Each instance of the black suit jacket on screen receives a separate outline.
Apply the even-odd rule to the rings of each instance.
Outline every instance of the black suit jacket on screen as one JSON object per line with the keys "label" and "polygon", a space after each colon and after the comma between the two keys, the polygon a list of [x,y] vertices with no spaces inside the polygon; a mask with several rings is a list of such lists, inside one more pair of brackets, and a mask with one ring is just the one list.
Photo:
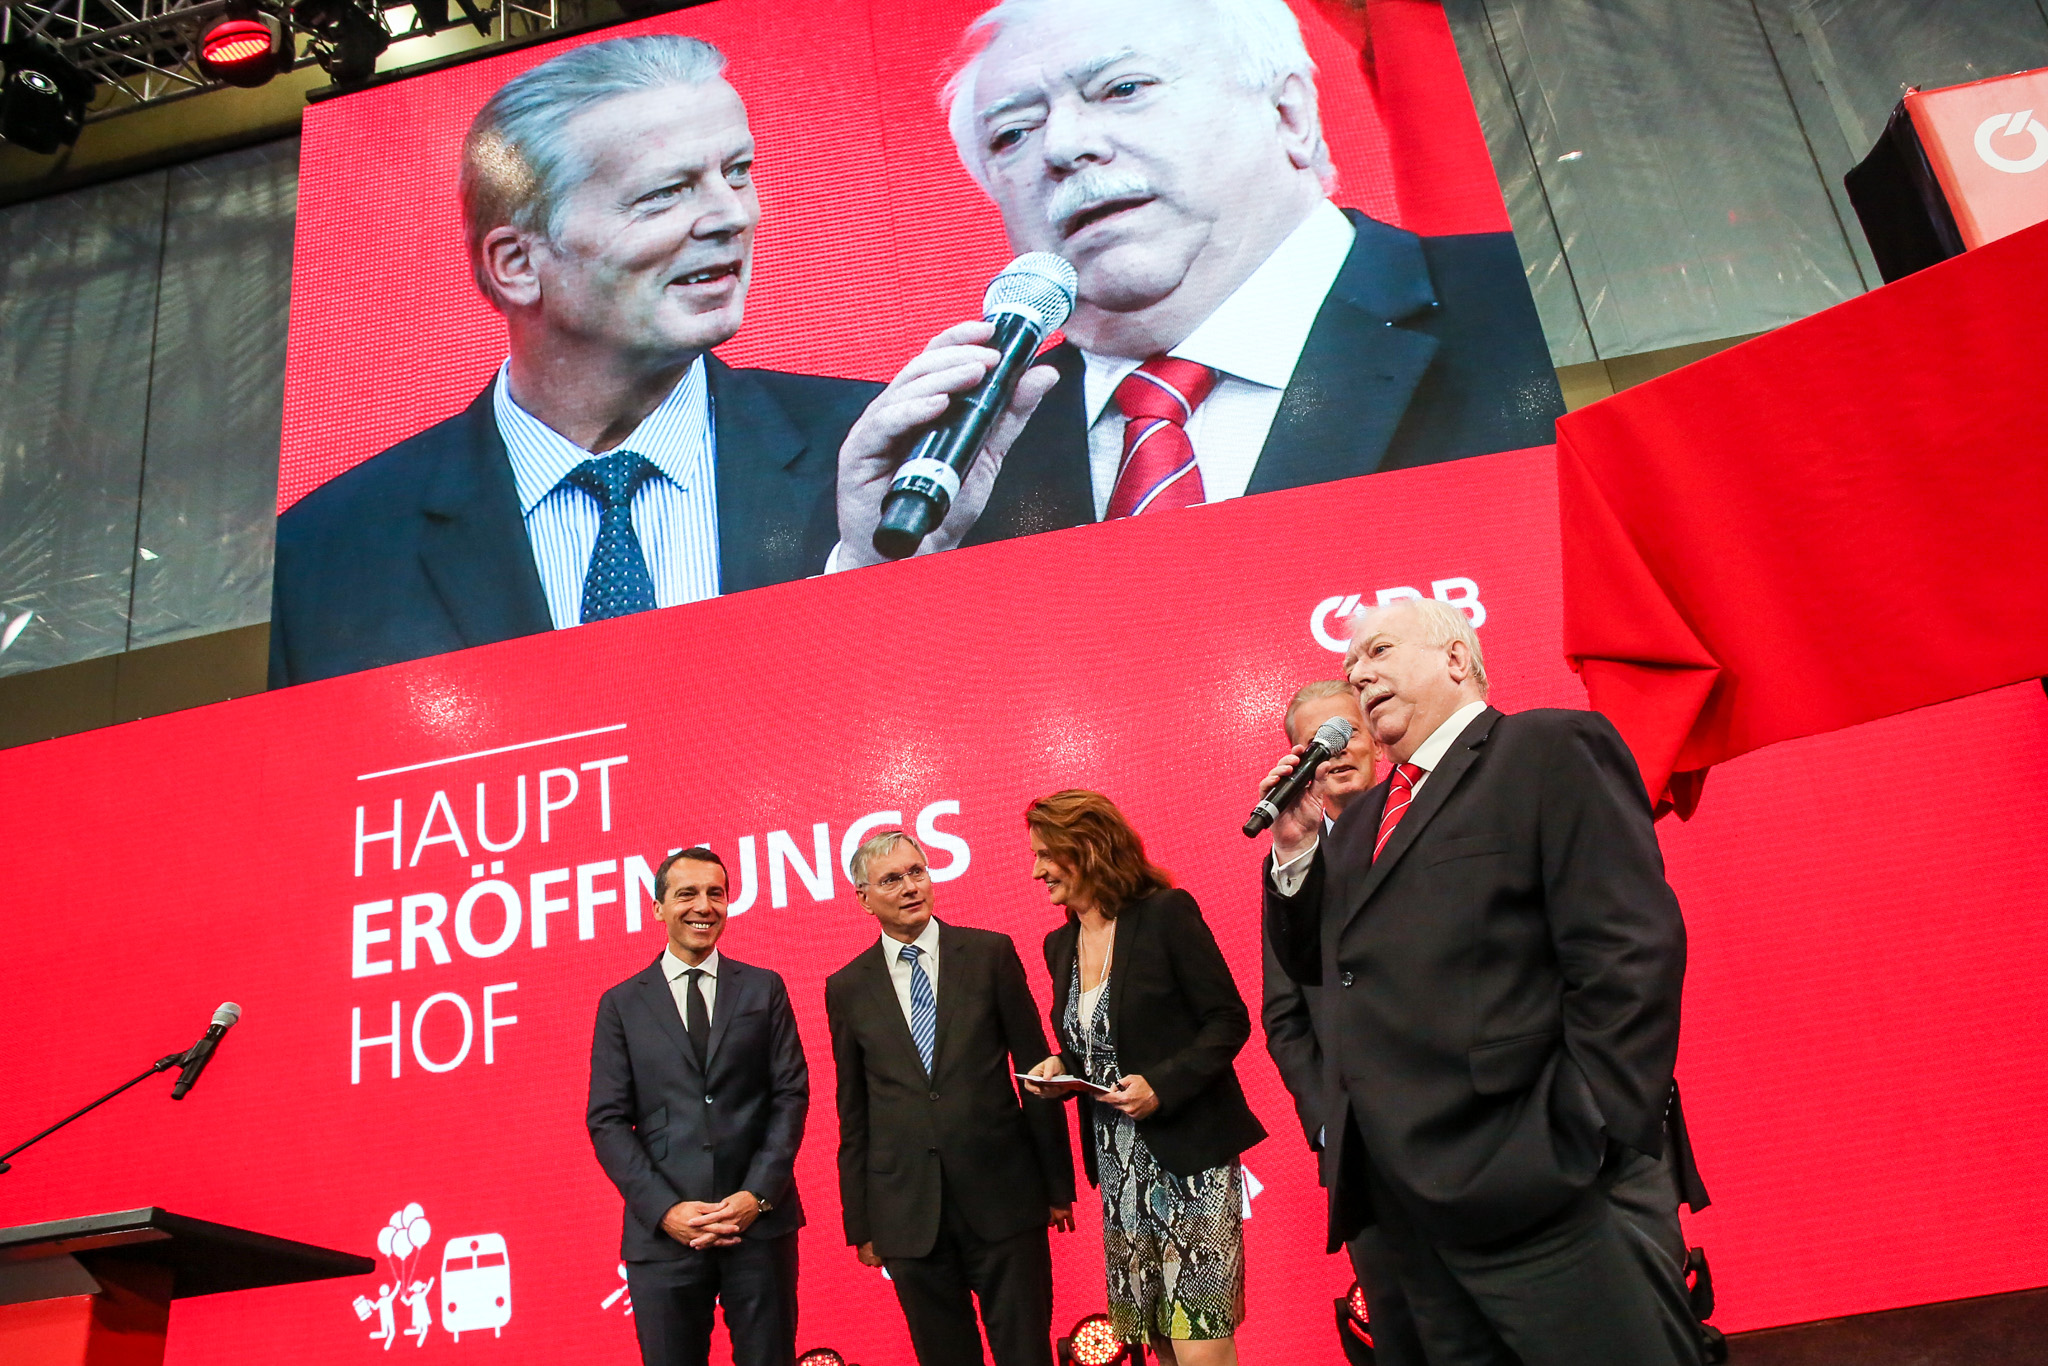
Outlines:
{"label": "black suit jacket on screen", "polygon": [[660,962],[605,992],[599,1003],[593,1039],[587,1122],[598,1161],[626,1201],[621,1256],[630,1261],[683,1257],[689,1249],[660,1230],[661,1218],[680,1200],[715,1202],[743,1189],[774,1206],[747,1230],[749,1239],[787,1236],[805,1222],[792,1168],[805,1125],[809,1096],[808,1073],[790,1000],[779,974],[722,956],[705,1061],[700,1067]]}
{"label": "black suit jacket on screen", "polygon": [[[1350,805],[1318,847],[1304,885],[1286,898],[1266,879],[1266,928],[1279,965],[1298,982],[1321,989],[1322,1044],[1330,1096],[1346,1101],[1373,1169],[1433,1237],[1455,1244],[1508,1238],[1566,1204],[1593,1184],[1612,1140],[1647,1154],[1662,1152],[1678,1035],[1686,936],[1675,896],[1665,879],[1644,786],[1632,756],[1610,723],[1596,713],[1540,709],[1508,716],[1488,707],[1450,746],[1375,862],[1370,854],[1388,792],[1385,782]],[[1363,1164],[1331,1125],[1331,1246],[1354,1235],[1370,1207]]]}
{"label": "black suit jacket on screen", "polygon": [[[278,518],[269,684],[277,687],[547,631],[552,625],[488,386],[467,409],[328,481]],[[721,592],[734,592],[820,573],[837,534],[831,495],[839,446],[879,384],[729,367],[707,355],[707,382],[713,411]]]}
{"label": "black suit jacket on screen", "polygon": [[[1118,913],[1111,959],[1108,1014],[1121,1074],[1143,1076],[1160,1100],[1157,1110],[1136,1124],[1139,1133],[1163,1168],[1185,1178],[1228,1163],[1265,1137],[1265,1130],[1247,1104],[1233,1062],[1250,1036],[1250,1015],[1214,937],[1193,898],[1182,889],[1167,889],[1138,899]],[[1080,928],[1071,920],[1047,936],[1044,951],[1053,989],[1052,1018],[1057,1035],[1071,987]],[[1094,1102],[1084,1096],[1078,1100],[1085,1167],[1091,1183],[1099,1184],[1094,1137]],[[1063,1062],[1070,1075],[1084,1075],[1085,1059],[1061,1036]]]}
{"label": "black suit jacket on screen", "polygon": [[826,981],[826,998],[837,1076],[840,1190],[847,1243],[870,1243],[884,1257],[922,1257],[933,1251],[940,1229],[941,1190],[978,1237],[993,1242],[1045,1224],[1052,1205],[1070,1205],[1075,1197],[1071,1151],[1060,1105],[1020,1094],[1012,1073],[1027,1071],[1050,1054],[1014,943],[1003,934],[940,923],[934,1073],[926,1074],[879,946],[872,943]]}
{"label": "black suit jacket on screen", "polygon": [[[1355,241],[1312,327],[1246,490],[1249,495],[1399,468],[1551,443],[1563,406],[1547,347],[1511,233],[1423,238],[1347,209]],[[967,543],[976,544],[1096,521],[1089,467],[1082,355],[1065,343],[1045,355],[1062,375],[1015,443]]]}

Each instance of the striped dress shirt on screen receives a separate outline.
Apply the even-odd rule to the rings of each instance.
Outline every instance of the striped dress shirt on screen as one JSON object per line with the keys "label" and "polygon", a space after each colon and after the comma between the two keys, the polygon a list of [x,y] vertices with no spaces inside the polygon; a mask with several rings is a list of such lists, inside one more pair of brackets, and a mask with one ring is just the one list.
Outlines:
{"label": "striped dress shirt on screen", "polygon": [[[721,591],[713,418],[704,362],[700,357],[667,396],[615,450],[636,452],[658,470],[634,494],[629,515],[645,554],[658,608],[717,596]],[[500,367],[493,394],[495,419],[510,461],[524,522],[555,629],[580,625],[584,583],[599,530],[602,509],[597,497],[562,480],[591,455],[521,408],[508,392],[508,364]]]}

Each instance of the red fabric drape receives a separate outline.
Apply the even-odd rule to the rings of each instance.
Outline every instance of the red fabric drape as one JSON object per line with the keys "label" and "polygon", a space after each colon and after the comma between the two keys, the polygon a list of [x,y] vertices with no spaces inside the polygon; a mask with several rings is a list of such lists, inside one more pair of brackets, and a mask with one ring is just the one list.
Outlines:
{"label": "red fabric drape", "polygon": [[1585,680],[1590,699],[1626,736],[1660,805],[1690,815],[1710,765],[1770,743],[1844,727],[2048,673],[2048,380],[2041,330],[2048,317],[2048,223],[1999,241],[1572,414],[1558,424],[1566,655]]}

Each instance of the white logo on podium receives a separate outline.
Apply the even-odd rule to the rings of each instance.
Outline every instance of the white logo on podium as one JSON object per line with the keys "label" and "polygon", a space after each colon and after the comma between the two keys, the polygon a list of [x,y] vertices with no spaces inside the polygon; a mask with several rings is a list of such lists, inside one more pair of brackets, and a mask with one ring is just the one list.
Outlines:
{"label": "white logo on podium", "polygon": [[[2028,109],[2010,115],[1996,114],[1981,122],[1974,136],[1974,146],[1981,160],[1994,169],[2007,173],[2022,174],[2034,171],[2048,164],[2048,129]],[[2009,139],[2030,133],[2032,140],[2032,152],[2023,158],[2010,158],[1993,148],[1993,138],[2002,134]]]}

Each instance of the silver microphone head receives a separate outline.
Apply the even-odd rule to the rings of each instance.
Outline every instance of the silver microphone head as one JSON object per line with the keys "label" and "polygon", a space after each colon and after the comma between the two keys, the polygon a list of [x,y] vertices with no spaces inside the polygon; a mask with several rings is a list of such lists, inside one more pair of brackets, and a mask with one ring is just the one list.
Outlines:
{"label": "silver microphone head", "polygon": [[1313,743],[1321,746],[1329,753],[1333,755],[1343,750],[1348,744],[1354,733],[1354,727],[1350,721],[1341,717],[1332,717],[1324,722],[1318,729],[1313,738]]}
{"label": "silver microphone head", "polygon": [[1035,322],[1041,335],[1048,335],[1063,325],[1073,308],[1078,292],[1078,276],[1072,264],[1054,253],[1032,252],[1018,257],[990,282],[984,297],[983,318],[992,321],[1004,314],[1019,314]]}
{"label": "silver microphone head", "polygon": [[217,1009],[212,1018],[211,1024],[225,1028],[237,1023],[243,1009],[237,1003],[225,1002]]}

